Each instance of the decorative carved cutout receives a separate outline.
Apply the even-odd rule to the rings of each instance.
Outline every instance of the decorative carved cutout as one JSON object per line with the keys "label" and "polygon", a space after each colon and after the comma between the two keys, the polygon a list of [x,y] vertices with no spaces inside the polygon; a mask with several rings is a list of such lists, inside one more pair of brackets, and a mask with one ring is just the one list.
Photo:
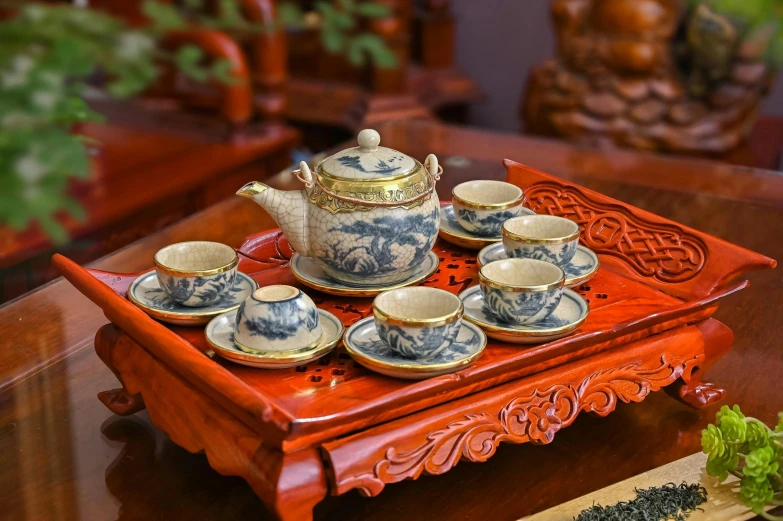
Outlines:
{"label": "decorative carved cutout", "polygon": [[704,266],[707,258],[707,248],[700,239],[676,226],[648,222],[634,215],[625,208],[597,202],[575,187],[561,185],[551,182],[538,182],[525,189],[525,203],[534,211],[568,218],[581,226],[581,242],[596,252],[614,257],[623,261],[641,276],[650,277],[665,283],[680,283],[695,277]]}
{"label": "decorative carved cutout", "polygon": [[477,462],[484,462],[493,455],[501,442],[545,444],[551,442],[558,431],[572,423],[581,411],[595,412],[603,417],[614,410],[618,399],[624,402],[640,402],[650,393],[670,384],[680,377],[688,380],[694,367],[704,359],[703,353],[688,358],[671,361],[663,354],[659,364],[651,368],[637,362],[595,372],[577,384],[558,384],[511,401],[496,414],[482,413],[470,414],[428,435],[426,443],[411,450],[399,451],[392,446],[386,451],[384,459],[375,464],[373,472],[359,475],[344,481],[341,485],[359,489],[367,495],[378,495],[387,483],[395,483],[407,478],[415,479],[423,472],[437,475],[448,471],[462,459]]}

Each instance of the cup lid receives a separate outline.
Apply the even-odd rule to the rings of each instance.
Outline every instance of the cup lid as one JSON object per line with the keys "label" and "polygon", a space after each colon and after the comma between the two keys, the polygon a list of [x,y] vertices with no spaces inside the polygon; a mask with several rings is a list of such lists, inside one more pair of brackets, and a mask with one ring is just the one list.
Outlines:
{"label": "cup lid", "polygon": [[349,148],[330,156],[321,163],[319,169],[321,173],[337,179],[358,180],[373,180],[399,178],[412,173],[417,169],[417,161],[410,157],[396,150],[380,146],[380,135],[376,130],[366,129],[360,132],[358,136],[358,146]]}

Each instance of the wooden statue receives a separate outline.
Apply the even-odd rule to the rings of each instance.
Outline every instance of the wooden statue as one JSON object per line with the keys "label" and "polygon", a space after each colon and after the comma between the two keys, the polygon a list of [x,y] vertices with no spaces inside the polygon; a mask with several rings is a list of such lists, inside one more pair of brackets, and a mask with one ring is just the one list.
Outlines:
{"label": "wooden statue", "polygon": [[712,11],[705,3],[688,11],[683,0],[553,0],[552,11],[558,45],[557,58],[540,65],[531,73],[521,112],[526,132],[555,136],[590,145],[627,147],[645,150],[684,153],[723,153],[735,147],[746,137],[754,123],[761,102],[773,80],[773,73],[760,58],[761,50],[754,42],[743,40],[735,26],[726,18]]}

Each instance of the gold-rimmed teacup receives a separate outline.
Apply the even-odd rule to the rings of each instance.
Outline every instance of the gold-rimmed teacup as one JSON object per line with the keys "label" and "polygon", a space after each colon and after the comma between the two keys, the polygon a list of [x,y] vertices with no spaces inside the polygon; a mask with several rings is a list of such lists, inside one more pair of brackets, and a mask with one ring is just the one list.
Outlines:
{"label": "gold-rimmed teacup", "polygon": [[433,357],[451,345],[455,340],[461,327],[464,307],[460,299],[455,295],[444,290],[428,287],[405,287],[380,294],[373,301],[373,311],[377,330],[380,338],[395,353],[405,358],[418,359]]}
{"label": "gold-rimmed teacup", "polygon": [[245,352],[256,354],[273,353],[280,355],[291,355],[312,349],[319,343],[323,332],[320,323],[320,317],[317,307],[310,297],[297,288],[286,285],[270,285],[256,290],[240,305],[237,315],[234,336],[234,343],[237,348]]}
{"label": "gold-rimmed teacup", "polygon": [[509,258],[525,258],[546,261],[561,267],[566,266],[573,258],[577,249],[580,233],[579,225],[572,221],[561,217],[549,215],[527,215],[510,219],[502,224],[502,237],[504,248]]}
{"label": "gold-rimmed teacup", "polygon": [[495,261],[483,266],[479,272],[480,286],[485,306],[500,320],[511,324],[528,325],[541,321],[554,312],[561,300],[565,279],[565,272],[556,265],[541,260],[515,258]]}
{"label": "gold-rimmed teacup", "polygon": [[206,241],[191,241],[172,244],[161,249],[155,254],[154,259],[159,284],[172,300],[182,305],[190,307],[202,307],[216,304],[228,293],[234,285],[239,257],[234,248],[221,243]]}
{"label": "gold-rimmed teacup", "polygon": [[452,191],[452,196],[455,216],[459,224],[467,231],[475,235],[483,237],[490,237],[500,235],[502,223],[521,214],[523,210],[523,192],[521,188],[510,183],[491,180],[475,180],[459,184]]}

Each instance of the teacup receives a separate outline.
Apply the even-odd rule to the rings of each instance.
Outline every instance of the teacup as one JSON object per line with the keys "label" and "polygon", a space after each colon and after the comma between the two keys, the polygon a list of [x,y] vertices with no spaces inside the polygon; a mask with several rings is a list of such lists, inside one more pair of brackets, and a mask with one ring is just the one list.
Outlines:
{"label": "teacup", "polygon": [[454,214],[459,224],[467,231],[473,234],[484,237],[496,236],[500,234],[503,222],[521,214],[522,210],[523,190],[515,185],[505,182],[489,180],[477,180],[458,184],[452,191]]}
{"label": "teacup", "polygon": [[322,331],[318,309],[310,297],[295,287],[284,285],[271,285],[256,290],[239,306],[234,336],[234,343],[242,351],[257,354],[273,353],[280,354],[296,351],[303,351],[315,347],[321,339]]}
{"label": "teacup", "polygon": [[379,294],[373,301],[373,310],[377,331],[382,341],[387,344],[392,351],[405,358],[414,359],[430,358],[451,345],[455,340],[461,327],[464,308],[460,298],[444,290],[428,287],[406,287]]}
{"label": "teacup", "polygon": [[527,215],[514,218],[502,223],[502,238],[505,251],[510,258],[526,258],[546,261],[562,267],[568,264],[576,254],[580,232],[579,226],[571,220],[556,216],[546,215]]}
{"label": "teacup", "polygon": [[480,286],[484,299],[484,304],[498,319],[512,324],[525,325],[533,324],[546,318],[556,309],[560,302],[564,286],[565,274],[561,268],[548,262],[531,259],[506,259],[492,262],[482,267],[479,272]]}
{"label": "teacup", "polygon": [[228,293],[234,285],[239,258],[235,250],[230,246],[216,242],[202,241],[192,241],[172,244],[161,249],[155,254],[154,259],[159,284],[174,301],[182,305],[192,307],[202,307],[216,304]]}

